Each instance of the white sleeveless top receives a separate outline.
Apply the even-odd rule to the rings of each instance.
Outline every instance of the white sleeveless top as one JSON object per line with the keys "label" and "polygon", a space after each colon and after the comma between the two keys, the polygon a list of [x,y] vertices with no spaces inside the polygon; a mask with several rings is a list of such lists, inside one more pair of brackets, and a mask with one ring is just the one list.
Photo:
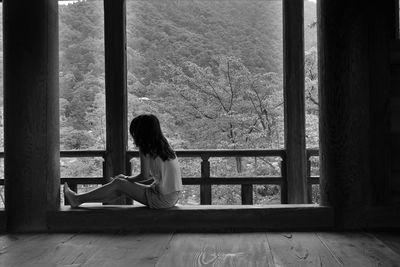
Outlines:
{"label": "white sleeveless top", "polygon": [[164,161],[159,157],[154,158],[156,159],[150,158],[150,174],[155,181],[155,189],[160,193],[165,195],[177,191],[181,191],[183,187],[182,186],[182,181],[180,168],[179,163],[177,158]]}

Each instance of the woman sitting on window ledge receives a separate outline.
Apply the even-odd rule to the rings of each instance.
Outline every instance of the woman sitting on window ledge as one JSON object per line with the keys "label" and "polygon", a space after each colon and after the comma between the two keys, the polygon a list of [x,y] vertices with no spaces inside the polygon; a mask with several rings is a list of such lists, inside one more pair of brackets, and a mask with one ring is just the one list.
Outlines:
{"label": "woman sitting on window ledge", "polygon": [[89,192],[80,194],[75,193],[69,188],[67,183],[64,184],[64,194],[73,208],[78,207],[80,204],[88,202],[108,202],[125,195],[151,208],[157,209],[173,207],[177,202],[179,198],[179,194],[182,189],[182,182],[180,169],[177,157],[162,133],[159,121],[155,115],[140,115],[134,118],[130,125],[129,130],[135,144],[139,149],[141,172],[138,176],[126,176],[121,174],[112,178],[111,182]]}

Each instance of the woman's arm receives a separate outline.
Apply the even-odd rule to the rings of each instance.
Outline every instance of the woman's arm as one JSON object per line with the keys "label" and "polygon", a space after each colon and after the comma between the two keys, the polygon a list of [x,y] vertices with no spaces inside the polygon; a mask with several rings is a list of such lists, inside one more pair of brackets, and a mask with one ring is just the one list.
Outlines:
{"label": "woman's arm", "polygon": [[143,184],[148,185],[152,184],[154,181],[154,179],[152,178],[146,179],[142,178],[144,177],[140,174],[136,176],[127,176],[126,179],[131,182],[135,182]]}
{"label": "woman's arm", "polygon": [[150,169],[150,156],[148,155],[143,154],[139,149],[140,162],[140,166],[141,172],[140,174],[142,178],[142,180],[147,180],[152,179],[152,175]]}
{"label": "woman's arm", "polygon": [[135,176],[128,176],[121,174],[114,177],[112,178],[123,178],[133,183],[136,182],[147,185],[152,185],[150,184],[154,183],[154,179],[152,177],[150,169],[150,156],[146,155],[145,155],[139,150],[140,159],[141,173]]}
{"label": "woman's arm", "polygon": [[112,178],[122,178],[127,180],[132,183],[138,183],[146,185],[151,185],[154,181],[154,179],[152,178],[145,180],[141,174],[134,176],[128,176],[121,174],[114,177]]}

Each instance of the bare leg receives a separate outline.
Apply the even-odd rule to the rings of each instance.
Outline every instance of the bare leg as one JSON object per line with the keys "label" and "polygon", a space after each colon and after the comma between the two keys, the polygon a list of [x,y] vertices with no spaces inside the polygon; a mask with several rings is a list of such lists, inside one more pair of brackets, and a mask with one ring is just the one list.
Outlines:
{"label": "bare leg", "polygon": [[76,207],[83,203],[90,202],[106,202],[117,198],[124,194],[143,204],[147,205],[147,201],[145,193],[146,186],[140,185],[136,183],[132,183],[122,178],[116,178],[109,183],[102,186],[91,191],[86,193],[78,194],[69,189],[68,185],[65,182],[64,187],[64,193],[70,203],[72,207]]}

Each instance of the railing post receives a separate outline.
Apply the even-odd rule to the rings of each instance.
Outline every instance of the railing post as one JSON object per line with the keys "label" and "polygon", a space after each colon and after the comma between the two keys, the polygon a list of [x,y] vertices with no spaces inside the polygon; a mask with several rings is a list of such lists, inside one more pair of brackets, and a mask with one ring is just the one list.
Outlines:
{"label": "railing post", "polygon": [[107,174],[107,167],[106,160],[107,159],[103,158],[102,167],[103,181],[102,185],[106,184],[107,182],[107,178],[106,180]]}
{"label": "railing post", "polygon": [[[132,167],[131,158],[126,155],[126,175],[130,176],[131,174],[132,176]],[[127,197],[125,201],[127,205],[133,205],[133,200],[131,198]]]}
{"label": "railing post", "polygon": [[[200,204],[203,205],[211,205],[211,185],[209,184],[201,184],[200,187]],[[210,178],[210,168],[209,155],[202,155],[201,158],[202,158],[201,167],[201,177],[202,179],[206,179]]]}
{"label": "railing post", "polygon": [[242,184],[241,187],[241,200],[243,205],[252,205],[253,203],[253,185],[251,184]]}
{"label": "railing post", "polygon": [[307,155],[307,199],[308,203],[312,203],[312,185],[310,177],[311,177],[311,162],[310,157],[311,156]]}
{"label": "railing post", "polygon": [[288,204],[288,193],[287,186],[288,188],[287,179],[287,175],[286,158],[282,156],[282,160],[280,164],[282,180],[281,187],[281,204]]}

